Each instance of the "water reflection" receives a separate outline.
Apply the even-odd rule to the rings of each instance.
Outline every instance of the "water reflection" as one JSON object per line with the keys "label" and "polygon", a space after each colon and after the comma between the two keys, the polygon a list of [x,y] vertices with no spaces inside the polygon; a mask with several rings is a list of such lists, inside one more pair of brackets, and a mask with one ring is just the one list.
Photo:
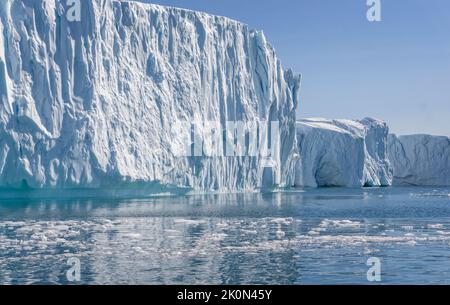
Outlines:
{"label": "water reflection", "polygon": [[66,283],[67,258],[79,257],[82,264],[82,283],[147,284],[269,284],[366,283],[367,259],[373,256],[383,258],[384,281],[398,283],[446,283],[449,279],[448,247],[450,243],[450,206],[448,189],[404,189],[341,190],[337,189],[315,190],[269,194],[238,194],[137,199],[123,198],[87,198],[77,199],[37,198],[27,199],[0,194],[0,283]]}

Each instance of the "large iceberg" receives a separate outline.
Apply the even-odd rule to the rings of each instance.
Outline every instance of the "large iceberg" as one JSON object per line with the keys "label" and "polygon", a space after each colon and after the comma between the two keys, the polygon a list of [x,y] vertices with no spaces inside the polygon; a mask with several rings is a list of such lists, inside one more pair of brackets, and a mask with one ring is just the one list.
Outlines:
{"label": "large iceberg", "polygon": [[387,155],[387,144],[388,128],[385,122],[369,118],[358,121],[348,120],[306,119],[297,122],[297,132],[300,157],[296,167],[296,173],[295,186],[300,187],[311,187],[334,186],[350,187],[373,186],[389,186],[392,182],[392,170]]}
{"label": "large iceberg", "polygon": [[393,185],[436,186],[450,186],[450,140],[447,136],[413,135],[403,136],[389,135],[388,147],[389,157],[394,168],[394,176]]}
{"label": "large iceberg", "polygon": [[[133,2],[109,0],[81,1],[80,20],[74,19],[77,1],[39,0],[1,0],[0,5],[0,186],[18,186],[23,184],[38,188],[96,187],[136,182],[201,190],[252,190],[265,186],[291,186],[294,182],[297,153],[295,118],[301,78],[283,68],[273,49],[267,42],[262,32],[249,30],[245,24],[225,18],[187,10]],[[195,122],[196,134],[209,133],[203,122],[216,122],[223,128],[229,122],[279,122],[279,141],[270,146],[272,153],[269,162],[264,154],[214,157],[182,155],[187,143],[180,134],[189,129],[185,122]],[[246,141],[244,151],[249,149],[250,141]],[[208,150],[207,143],[202,148]]]}

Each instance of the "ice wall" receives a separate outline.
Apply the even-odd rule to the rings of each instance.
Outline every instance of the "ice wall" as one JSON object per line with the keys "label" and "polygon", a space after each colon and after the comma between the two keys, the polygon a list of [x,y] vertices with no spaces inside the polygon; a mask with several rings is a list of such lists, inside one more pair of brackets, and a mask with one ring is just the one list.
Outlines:
{"label": "ice wall", "polygon": [[389,157],[394,168],[394,185],[438,186],[450,186],[450,138],[443,136],[419,135],[400,136],[389,135]]}
{"label": "ice wall", "polygon": [[2,0],[0,6],[0,186],[17,186],[24,184],[34,187],[96,187],[136,182],[178,186],[201,190],[254,190],[266,183],[267,164],[262,157],[179,157],[185,143],[179,134],[184,122],[217,122],[223,127],[227,121],[277,121],[280,125],[280,141],[271,157],[270,179],[273,185],[286,186],[294,183],[296,157],[295,112],[297,107],[300,78],[284,68],[261,32],[249,30],[246,25],[229,19],[192,11],[134,2],[107,0],[81,1],[80,21],[72,21],[66,17],[70,10],[65,1],[51,0]]}
{"label": "ice wall", "polygon": [[305,119],[297,122],[297,130],[300,158],[297,164],[295,185],[299,187],[318,187],[329,186],[350,187],[373,186],[387,186],[392,184],[392,169],[387,158],[387,145],[388,127],[384,122],[373,119],[367,118],[359,121],[345,120]]}

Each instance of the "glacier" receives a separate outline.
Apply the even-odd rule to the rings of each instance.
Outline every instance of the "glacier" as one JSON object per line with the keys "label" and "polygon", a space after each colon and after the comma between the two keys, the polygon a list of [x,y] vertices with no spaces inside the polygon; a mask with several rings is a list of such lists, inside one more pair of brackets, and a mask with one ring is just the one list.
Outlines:
{"label": "glacier", "polygon": [[[34,188],[91,188],[142,183],[159,187],[170,186],[195,190],[253,190],[266,186],[290,186],[294,184],[298,150],[296,135],[296,111],[299,99],[301,77],[284,68],[262,32],[249,29],[247,25],[227,18],[187,10],[129,1],[105,0],[81,1],[81,22],[69,21],[67,1],[49,0],[2,0],[0,4],[0,187],[18,187],[24,185]],[[194,122],[200,126],[196,132],[205,133],[202,122],[213,121],[222,126],[229,121],[256,121],[279,122],[280,140],[273,149],[269,168],[265,157],[205,157],[179,156],[186,145],[179,135],[186,122]]]}
{"label": "glacier", "polygon": [[297,125],[297,133],[300,157],[296,166],[295,187],[323,187],[327,186],[342,187],[385,186],[391,185],[393,177],[392,168],[387,156],[387,141],[389,130],[385,122],[370,118],[366,118],[362,120],[333,120],[318,118],[298,120]]}
{"label": "glacier", "polygon": [[391,134],[388,139],[388,154],[394,168],[394,174],[393,185],[432,186],[450,186],[450,138],[445,136],[417,135],[398,136]]}

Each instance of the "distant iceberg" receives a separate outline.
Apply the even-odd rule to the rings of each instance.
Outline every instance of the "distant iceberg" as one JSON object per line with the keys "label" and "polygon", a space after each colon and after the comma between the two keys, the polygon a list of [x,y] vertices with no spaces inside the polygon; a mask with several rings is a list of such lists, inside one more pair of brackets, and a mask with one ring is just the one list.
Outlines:
{"label": "distant iceberg", "polygon": [[[150,183],[154,189],[166,185],[197,190],[253,190],[263,187],[293,185],[297,146],[295,129],[300,77],[289,70],[284,70],[272,47],[268,44],[262,32],[249,30],[246,25],[230,19],[192,11],[135,2],[108,0],[81,1],[81,22],[68,21],[66,1],[1,0],[0,5],[0,186],[19,186],[24,184],[34,188],[73,188]],[[185,122],[202,123],[208,121],[218,122],[222,128],[227,121],[279,121],[280,143],[270,148],[277,153],[271,155],[269,170],[265,157],[180,157],[179,153],[186,146],[179,132]],[[201,126],[197,133],[205,133]]]}
{"label": "distant iceberg", "polygon": [[393,185],[437,186],[450,186],[450,138],[443,136],[419,135],[399,136],[389,135],[389,158],[394,168],[394,176]]}
{"label": "distant iceberg", "polygon": [[300,157],[296,167],[295,186],[300,187],[321,187],[326,186],[349,187],[403,185],[428,186],[450,186],[450,138],[443,136],[420,135],[400,136],[388,134],[389,130],[385,122],[373,119],[367,118],[360,121],[344,120],[312,119],[305,119],[297,122],[298,149]]}
{"label": "distant iceberg", "polygon": [[391,186],[393,173],[387,155],[387,146],[388,128],[385,122],[373,119],[367,118],[359,121],[345,120],[311,119],[305,119],[297,122],[297,133],[300,157],[296,169],[295,186],[300,187],[320,187],[327,186],[350,187],[373,186]]}

